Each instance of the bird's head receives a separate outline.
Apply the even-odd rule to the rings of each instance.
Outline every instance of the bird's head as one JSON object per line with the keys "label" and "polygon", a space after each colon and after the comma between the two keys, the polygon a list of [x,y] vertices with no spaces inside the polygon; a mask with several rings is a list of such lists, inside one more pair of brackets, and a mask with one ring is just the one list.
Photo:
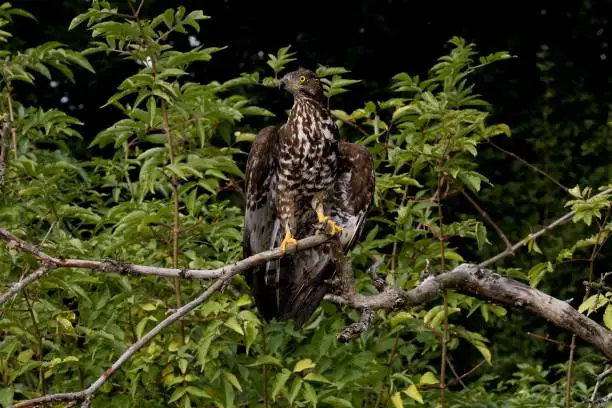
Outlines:
{"label": "bird's head", "polygon": [[314,72],[301,68],[299,69],[288,73],[281,78],[279,86],[280,87],[285,89],[296,97],[304,97],[312,99],[322,103],[324,102],[325,98],[322,85]]}

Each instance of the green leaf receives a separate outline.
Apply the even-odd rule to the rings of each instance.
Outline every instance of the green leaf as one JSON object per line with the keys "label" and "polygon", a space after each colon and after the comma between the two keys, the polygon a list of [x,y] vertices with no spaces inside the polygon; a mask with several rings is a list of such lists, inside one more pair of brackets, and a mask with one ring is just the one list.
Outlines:
{"label": "green leaf", "polygon": [[150,127],[154,127],[157,108],[156,102],[154,97],[150,96],[148,99],[147,104],[147,110],[149,114],[149,125]]}
{"label": "green leaf", "polygon": [[603,319],[604,325],[610,330],[612,330],[612,304],[608,304],[604,312]]}
{"label": "green leaf", "polygon": [[282,367],[282,363],[278,358],[268,355],[264,355],[262,356],[258,356],[256,361],[255,362],[248,365],[250,367],[257,366],[265,364],[269,364],[279,366],[277,367]]}
{"label": "green leaf", "polygon": [[236,316],[231,316],[231,317],[227,319],[223,324],[236,332],[241,335],[244,335],[244,331],[240,324],[238,322]]}
{"label": "green leaf", "polygon": [[273,113],[266,109],[255,106],[248,106],[241,109],[240,110],[241,113],[246,116],[260,116],[275,117],[274,113]]}
{"label": "green leaf", "polygon": [[303,394],[306,399],[311,403],[313,407],[317,407],[317,400],[318,402],[317,394],[315,390],[312,385],[308,383],[304,383],[303,386],[304,391]]}
{"label": "green leaf", "polygon": [[569,193],[574,197],[581,199],[583,198],[579,185],[577,185],[574,187],[569,189],[568,192]]}
{"label": "green leaf", "polygon": [[330,405],[333,407],[338,408],[354,408],[354,405],[349,401],[345,399],[333,396],[327,396],[321,400],[322,403]]}
{"label": "green leaf", "polygon": [[187,388],[186,386],[186,392],[192,395],[197,397],[204,398],[212,399],[212,397],[205,391],[199,387],[192,386],[188,386]]}
{"label": "green leaf", "polygon": [[185,375],[187,371],[188,365],[189,364],[187,359],[182,358],[182,359],[179,360],[179,364],[178,364],[181,374]]}
{"label": "green leaf", "polygon": [[14,394],[14,387],[12,386],[8,386],[4,385],[4,386],[0,388],[0,404],[2,407],[6,407],[10,406],[13,402]]}
{"label": "green leaf", "polygon": [[422,396],[418,389],[416,385],[413,384],[408,387],[402,391],[404,393],[411,398],[416,401],[422,404],[424,403]]}
{"label": "green leaf", "polygon": [[304,359],[297,362],[294,367],[293,372],[299,372],[303,371],[307,369],[314,368],[317,364],[313,363],[311,359],[307,358],[308,359]]}
{"label": "green leaf", "polygon": [[590,313],[597,310],[604,305],[608,304],[609,300],[603,295],[599,293],[592,295],[588,298],[579,306],[578,311],[580,313],[584,313],[582,312],[588,311],[587,315],[590,315]]}
{"label": "green leaf", "polygon": [[332,382],[323,376],[322,375],[311,372],[304,377],[305,382],[306,381],[318,382],[322,383],[333,384],[333,382]]}
{"label": "green leaf", "polygon": [[223,383],[223,387],[225,396],[225,407],[234,407],[235,392],[233,387],[229,381],[224,379]]}
{"label": "green leaf", "polygon": [[425,384],[429,385],[430,384],[435,384],[439,383],[439,382],[438,378],[431,372],[429,371],[424,374],[423,374],[419,380],[419,384]]}
{"label": "green leaf", "polygon": [[23,364],[31,360],[34,354],[34,352],[32,349],[28,349],[23,351],[17,356],[17,361],[21,364]]}
{"label": "green leaf", "polygon": [[276,376],[276,380],[273,389],[272,393],[272,397],[276,402],[276,397],[281,390],[285,385],[287,381],[291,375],[290,371],[284,368],[283,368],[281,372]]}
{"label": "green leaf", "polygon": [[544,262],[535,265],[529,270],[527,274],[529,278],[529,283],[533,288],[537,287],[538,283],[542,280],[546,273],[553,272],[553,266],[551,262]]}
{"label": "green leaf", "polygon": [[400,392],[395,392],[391,397],[391,401],[393,404],[394,408],[402,408],[404,407],[402,399],[401,394]]}
{"label": "green leaf", "polygon": [[490,351],[486,346],[484,343],[478,342],[474,342],[473,344],[482,355],[487,363],[491,363],[492,356]]}
{"label": "green leaf", "polygon": [[224,372],[223,374],[226,379],[239,391],[242,392],[242,388],[236,376],[233,374],[229,372]]}

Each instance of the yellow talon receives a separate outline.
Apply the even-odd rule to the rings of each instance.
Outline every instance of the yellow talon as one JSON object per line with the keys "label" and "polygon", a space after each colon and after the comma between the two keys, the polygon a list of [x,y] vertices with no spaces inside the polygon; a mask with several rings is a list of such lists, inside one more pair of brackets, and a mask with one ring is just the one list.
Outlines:
{"label": "yellow talon", "polygon": [[282,253],[286,252],[286,248],[288,244],[297,245],[297,241],[296,240],[289,231],[287,231],[283,240],[280,245],[280,249]]}
{"label": "yellow talon", "polygon": [[342,231],[342,228],[339,226],[322,212],[317,212],[317,216],[320,223],[325,222],[330,226],[331,234],[332,236]]}
{"label": "yellow talon", "polygon": [[334,221],[330,219],[327,219],[327,222],[330,227],[332,236],[335,235],[343,230],[341,227],[334,223]]}

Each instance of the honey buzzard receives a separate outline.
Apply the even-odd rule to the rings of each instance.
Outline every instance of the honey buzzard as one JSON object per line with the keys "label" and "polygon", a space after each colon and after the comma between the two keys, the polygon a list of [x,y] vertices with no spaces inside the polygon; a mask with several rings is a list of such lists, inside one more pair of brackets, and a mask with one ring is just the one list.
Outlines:
{"label": "honey buzzard", "polygon": [[[301,68],[285,75],[279,84],[292,94],[294,102],[286,123],[279,128],[270,125],[258,133],[249,153],[245,173],[246,201],[243,247],[245,257],[280,246],[282,251],[300,239],[316,234],[323,225],[332,235],[338,234],[343,249],[347,251],[355,244],[363,228],[367,212],[372,202],[375,184],[372,157],[367,149],[357,144],[340,141],[338,129],[327,107],[323,89],[320,82],[312,71]],[[294,319],[298,330],[313,313],[330,288],[328,280],[335,275],[336,267],[330,244],[325,244],[255,267],[246,273],[246,279],[251,288],[258,310],[266,321],[275,318],[279,320]]]}

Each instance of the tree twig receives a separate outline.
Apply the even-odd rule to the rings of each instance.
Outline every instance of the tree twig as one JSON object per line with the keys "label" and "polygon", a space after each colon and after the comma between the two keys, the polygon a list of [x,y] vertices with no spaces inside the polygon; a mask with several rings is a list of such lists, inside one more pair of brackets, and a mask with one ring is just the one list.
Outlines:
{"label": "tree twig", "polygon": [[346,343],[353,339],[370,328],[372,322],[374,317],[374,313],[372,309],[368,308],[362,309],[360,321],[352,324],[348,326],[341,332],[337,334],[337,339],[342,342]]}
{"label": "tree twig", "polygon": [[[179,246],[180,219],[179,216],[179,183],[176,175],[173,171],[171,177],[173,212],[172,239],[172,268],[178,268]],[[168,146],[169,163],[173,166],[175,165],[175,153],[174,142],[169,122],[168,114],[163,100],[160,107],[162,115],[165,133]],[[175,296],[178,309],[182,306],[182,299],[181,282],[179,278],[175,276],[174,281]],[[179,321],[180,331],[180,335],[181,345],[185,344],[185,340],[184,321]],[[137,18],[137,12],[135,14]]]}
{"label": "tree twig", "polygon": [[18,145],[17,137],[14,125],[14,111],[13,106],[12,87],[10,82],[7,82],[6,86],[7,92],[7,99],[9,111],[9,122],[10,120],[9,126],[12,137],[13,150],[14,158],[17,159],[18,157],[18,148],[17,143]]}
{"label": "tree twig", "polygon": [[597,376],[597,378],[590,401],[590,405],[588,406],[592,406],[595,402],[596,396],[599,388],[608,375],[612,374],[612,365],[608,365],[604,370],[604,371]]}
{"label": "tree twig", "polygon": [[10,289],[6,292],[0,295],[0,306],[5,303],[15,295],[24,289],[28,285],[33,282],[39,279],[50,270],[54,269],[53,265],[51,265],[45,262],[35,271],[28,275],[23,279],[11,285]]}
{"label": "tree twig", "polygon": [[[561,225],[572,219],[575,214],[575,211],[570,211],[538,231],[529,235],[504,251],[480,263],[479,266],[484,267],[488,266],[508,256],[518,249],[527,244],[530,240],[534,240],[556,227]],[[592,197],[595,197],[612,193],[612,188],[602,192]]]}
{"label": "tree twig", "polygon": [[511,254],[513,254],[512,245],[507,236],[501,229],[490,217],[471,196],[463,189],[460,190],[462,194],[472,205],[479,213],[494,229],[500,237],[506,246],[506,249],[510,251]]}
{"label": "tree twig", "polygon": [[[459,383],[464,389],[468,389],[468,388],[462,380],[460,376],[459,376],[449,358],[447,357],[446,361],[454,376],[454,381]],[[451,382],[450,381],[448,385],[450,385],[453,383]]]}
{"label": "tree twig", "polygon": [[489,139],[488,142],[494,147],[504,153],[516,159],[538,173],[542,175],[547,178],[559,187],[565,191],[568,191],[568,188],[563,185],[558,181],[544,171],[531,164],[514,153],[506,150],[496,144]]}
{"label": "tree twig", "polygon": [[4,122],[0,129],[0,186],[2,186],[4,182],[6,171],[7,166],[9,145],[10,125],[8,122]]}

